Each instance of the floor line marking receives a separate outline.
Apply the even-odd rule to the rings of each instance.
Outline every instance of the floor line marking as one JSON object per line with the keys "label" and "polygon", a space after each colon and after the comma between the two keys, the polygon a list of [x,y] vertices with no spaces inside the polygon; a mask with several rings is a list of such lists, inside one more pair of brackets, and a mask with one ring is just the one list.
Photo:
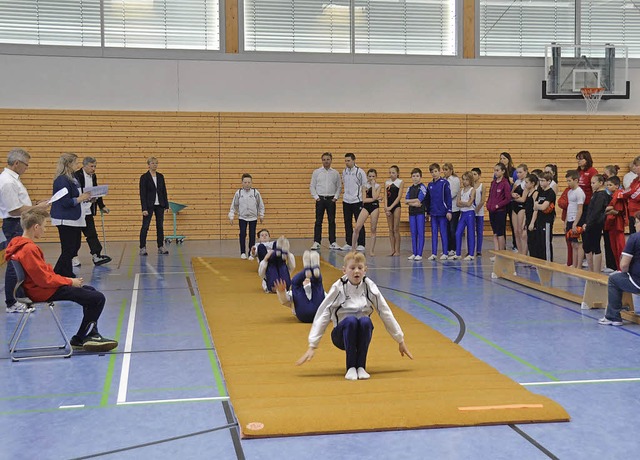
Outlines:
{"label": "floor line marking", "polygon": [[161,277],[156,269],[148,262],[146,262],[146,266],[149,270],[150,271],[146,274],[153,275],[154,275],[158,278],[162,278]]}
{"label": "floor line marking", "polygon": [[79,404],[75,405],[61,405],[60,404],[59,409],[70,409],[83,408],[86,406],[83,404]]}
{"label": "floor line marking", "polygon": [[225,401],[229,400],[229,396],[221,396],[219,397],[211,397],[189,398],[168,399],[160,400],[131,401],[118,402],[117,406],[126,405],[155,404],[170,403],[188,402],[209,401]]}
{"label": "floor line marking", "polygon": [[129,374],[132,343],[135,322],[135,318],[137,307],[138,289],[140,276],[136,273],[134,280],[131,302],[131,306],[126,333],[123,360],[118,392],[117,403],[119,404],[126,401]]}
{"label": "floor line marking", "polygon": [[158,275],[165,275],[174,274],[178,275],[191,274],[194,272],[192,271],[165,271],[157,272],[159,271],[155,271],[152,273],[139,273],[140,276],[153,275],[157,276]]}
{"label": "floor line marking", "polygon": [[635,378],[628,378],[606,379],[595,379],[583,380],[561,381],[532,382],[520,383],[520,385],[525,386],[532,386],[555,385],[580,384],[607,383],[635,382],[640,382],[640,377]]}

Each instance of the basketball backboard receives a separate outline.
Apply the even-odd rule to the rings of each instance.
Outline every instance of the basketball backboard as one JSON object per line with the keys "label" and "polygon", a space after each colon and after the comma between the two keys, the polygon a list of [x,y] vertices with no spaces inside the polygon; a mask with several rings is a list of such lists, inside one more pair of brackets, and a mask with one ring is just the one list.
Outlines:
{"label": "basketball backboard", "polygon": [[602,99],[630,99],[630,82],[628,78],[628,47],[609,44],[599,45],[589,45],[561,44],[553,43],[545,46],[545,72],[542,84],[542,98],[547,99],[582,99],[581,89],[585,87],[601,87],[605,88]]}

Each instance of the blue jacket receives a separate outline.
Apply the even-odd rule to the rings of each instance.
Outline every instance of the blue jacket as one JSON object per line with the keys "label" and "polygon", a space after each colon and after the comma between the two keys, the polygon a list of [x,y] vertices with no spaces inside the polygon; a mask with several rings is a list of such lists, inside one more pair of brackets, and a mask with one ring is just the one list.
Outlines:
{"label": "blue jacket", "polygon": [[74,179],[72,182],[66,175],[61,175],[54,180],[53,187],[53,194],[64,188],[68,190],[67,194],[52,204],[50,214],[52,218],[63,220],[78,220],[82,215],[82,207],[77,198],[80,194],[77,181]]}
{"label": "blue jacket", "polygon": [[427,204],[427,213],[432,216],[444,216],[448,213],[452,213],[452,199],[450,185],[448,181],[441,177],[440,179],[430,182],[427,187],[428,193],[425,201]]}

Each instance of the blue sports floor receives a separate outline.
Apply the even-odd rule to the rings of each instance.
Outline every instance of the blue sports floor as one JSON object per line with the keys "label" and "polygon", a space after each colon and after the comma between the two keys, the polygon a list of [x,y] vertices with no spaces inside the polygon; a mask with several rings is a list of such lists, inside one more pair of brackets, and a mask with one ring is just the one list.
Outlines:
{"label": "blue sports floor", "polygon": [[[232,403],[226,397],[224,377],[218,365],[215,348],[204,317],[190,263],[193,256],[237,256],[237,241],[186,241],[182,246],[170,245],[170,255],[139,257],[136,243],[109,243],[107,252],[114,260],[109,264],[94,268],[84,243],[78,275],[107,295],[107,304],[100,323],[100,332],[121,342],[116,352],[105,355],[75,354],[69,359],[50,359],[11,363],[6,345],[0,351],[0,459],[64,459],[87,458],[114,459],[376,459],[629,459],[638,457],[640,409],[640,325],[629,324],[619,328],[597,325],[604,310],[580,311],[580,306],[506,281],[491,279],[490,239],[485,238],[485,256],[474,261],[411,262],[404,257],[387,258],[388,242],[380,237],[376,257],[368,259],[369,274],[388,299],[531,390],[553,398],[565,407],[573,420],[568,423],[421,430],[264,439],[240,440],[236,429]],[[36,312],[27,335],[33,345],[48,338],[53,331],[43,311]],[[78,328],[81,308],[60,302],[57,308],[70,335]],[[0,340],[6,344],[19,315],[3,313]],[[341,267],[343,253],[328,250],[326,241],[320,255],[334,265]],[[43,244],[48,261],[54,263],[59,251],[57,244]],[[291,249],[299,255],[311,241],[293,240]],[[564,261],[563,241],[556,237],[557,260]],[[415,359],[421,359],[408,336],[405,340]],[[561,279],[554,282],[573,284],[580,291],[580,283]],[[296,357],[305,351],[307,343],[300,343]],[[404,249],[411,241],[404,237]]]}

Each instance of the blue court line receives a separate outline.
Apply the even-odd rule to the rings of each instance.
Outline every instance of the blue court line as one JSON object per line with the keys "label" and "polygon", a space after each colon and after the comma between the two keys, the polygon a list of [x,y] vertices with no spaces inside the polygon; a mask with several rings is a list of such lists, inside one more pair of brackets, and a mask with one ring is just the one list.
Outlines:
{"label": "blue court line", "polygon": [[[584,311],[590,311],[588,310],[579,310],[559,304],[535,294],[523,291],[522,289],[530,290],[537,293],[538,291],[516,283],[510,282],[512,284],[515,284],[521,288],[513,287],[500,283],[497,286],[523,294],[527,296],[565,310],[574,314],[578,315],[583,318],[588,318],[596,321],[599,319],[584,313]],[[445,267],[465,273],[468,276],[472,276],[488,282],[494,283],[496,280],[486,278],[463,270],[459,267]],[[620,330],[627,333],[640,337],[640,333],[623,326],[619,327],[610,327],[613,329]],[[503,280],[503,282],[509,282],[508,280]]]}
{"label": "blue court line", "polygon": [[[551,374],[545,371],[512,353],[481,335],[467,328],[466,331],[474,337],[486,344],[518,362],[533,370],[537,373],[543,375],[549,379],[555,381],[561,380]],[[399,296],[404,298],[406,300],[443,319],[453,325],[454,321],[430,308],[421,302],[414,300],[405,294],[399,293]]]}

